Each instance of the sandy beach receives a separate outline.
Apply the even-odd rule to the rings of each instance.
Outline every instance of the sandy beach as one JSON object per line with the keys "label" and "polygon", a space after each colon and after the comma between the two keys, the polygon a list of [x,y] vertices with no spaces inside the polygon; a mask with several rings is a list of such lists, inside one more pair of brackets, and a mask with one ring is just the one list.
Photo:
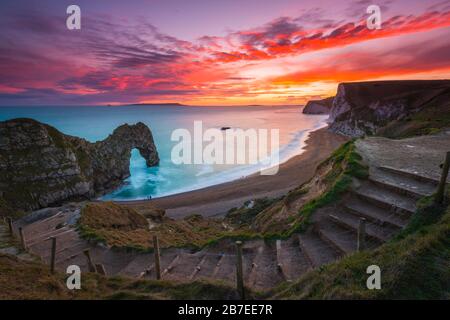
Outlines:
{"label": "sandy beach", "polygon": [[313,175],[318,164],[329,156],[331,152],[348,139],[348,138],[329,132],[326,127],[310,133],[303,153],[292,158],[280,165],[279,173],[272,176],[264,176],[256,174],[237,180],[205,188],[150,200],[124,201],[118,202],[124,204],[138,208],[149,204],[166,210],[166,216],[173,218],[181,218],[193,214],[200,214],[204,216],[213,217],[223,216],[231,208],[241,206],[245,201],[263,197],[275,197],[283,195],[293,188],[309,180]]}

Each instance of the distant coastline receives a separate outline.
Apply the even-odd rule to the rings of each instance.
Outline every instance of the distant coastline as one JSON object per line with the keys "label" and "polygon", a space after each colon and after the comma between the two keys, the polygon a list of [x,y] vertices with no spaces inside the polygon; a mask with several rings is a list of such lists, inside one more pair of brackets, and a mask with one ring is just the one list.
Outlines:
{"label": "distant coastline", "polygon": [[178,103],[135,103],[133,104],[129,104],[113,105],[109,104],[106,106],[111,107],[118,107],[137,106],[189,106],[184,104]]}
{"label": "distant coastline", "polygon": [[196,105],[186,104],[174,102],[175,103],[142,103],[120,104],[108,104],[103,106],[110,107],[125,107],[148,106],[156,106],[189,107],[195,107],[202,108],[204,107],[209,108],[218,107],[216,108],[225,107],[231,107],[229,108],[238,107],[259,107],[263,108],[282,107],[294,107],[303,108],[306,106],[303,104],[282,104],[278,105],[268,104],[267,105],[261,104],[254,104],[232,105]]}

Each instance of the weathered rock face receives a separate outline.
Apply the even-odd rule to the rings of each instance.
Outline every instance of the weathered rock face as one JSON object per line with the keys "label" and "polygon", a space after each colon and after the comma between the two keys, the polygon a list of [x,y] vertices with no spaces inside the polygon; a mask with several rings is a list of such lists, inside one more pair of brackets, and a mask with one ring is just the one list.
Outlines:
{"label": "weathered rock face", "polygon": [[402,119],[429,106],[433,106],[440,105],[449,101],[450,97],[450,80],[418,80],[416,81],[386,81],[351,83],[346,83],[340,84],[332,106],[329,120],[330,124],[330,130],[349,136],[358,137],[368,134],[375,134],[379,128],[386,126],[389,122]]}
{"label": "weathered rock face", "polygon": [[304,115],[305,114],[314,114],[312,115],[319,114],[328,114],[331,112],[331,108],[333,103],[334,97],[330,97],[325,99],[319,100],[312,100],[308,101],[308,102],[303,110]]}
{"label": "weathered rock face", "polygon": [[149,128],[142,123],[131,125],[126,124],[119,127],[106,139],[95,143],[91,143],[83,139],[63,134],[54,128],[31,119],[14,119],[0,123],[0,195],[11,207],[31,210],[58,204],[70,200],[90,199],[117,187],[130,175],[129,168],[130,155],[133,148],[137,148],[146,160],[148,166],[156,165],[159,161],[158,154]]}

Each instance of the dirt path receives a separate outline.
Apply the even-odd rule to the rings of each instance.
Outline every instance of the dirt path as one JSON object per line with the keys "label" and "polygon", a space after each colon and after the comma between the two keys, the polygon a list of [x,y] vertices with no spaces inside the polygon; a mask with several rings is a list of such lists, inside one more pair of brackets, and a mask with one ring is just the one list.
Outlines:
{"label": "dirt path", "polygon": [[[441,172],[440,164],[444,161],[446,152],[450,151],[450,129],[440,134],[429,136],[423,136],[399,140],[395,140],[379,137],[374,137],[367,139],[357,141],[357,146],[359,150],[370,163],[371,167],[386,166],[384,167],[402,168],[412,173],[431,178],[435,180],[439,180]],[[450,175],[448,179],[450,183]]]}

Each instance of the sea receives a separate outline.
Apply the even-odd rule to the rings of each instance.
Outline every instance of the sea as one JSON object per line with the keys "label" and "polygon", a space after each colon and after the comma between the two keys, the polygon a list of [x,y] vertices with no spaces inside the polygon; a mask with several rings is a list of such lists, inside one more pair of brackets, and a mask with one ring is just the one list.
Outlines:
{"label": "sea", "polygon": [[218,165],[201,163],[197,164],[176,164],[172,158],[172,150],[180,142],[171,139],[174,130],[185,129],[194,134],[194,122],[201,121],[204,131],[209,128],[254,129],[279,129],[279,160],[280,164],[303,152],[308,133],[326,126],[327,115],[304,115],[299,106],[263,106],[203,107],[168,105],[137,105],[133,106],[0,106],[0,121],[16,118],[31,118],[53,126],[65,134],[81,137],[93,142],[105,139],[117,127],[126,123],[131,124],[142,122],[150,127],[160,158],[159,166],[147,167],[144,160],[136,149],[132,149],[130,161],[130,177],[116,190],[102,197],[103,200],[137,200],[161,197],[203,188],[239,179],[260,172],[260,166],[253,164],[234,164]]}

